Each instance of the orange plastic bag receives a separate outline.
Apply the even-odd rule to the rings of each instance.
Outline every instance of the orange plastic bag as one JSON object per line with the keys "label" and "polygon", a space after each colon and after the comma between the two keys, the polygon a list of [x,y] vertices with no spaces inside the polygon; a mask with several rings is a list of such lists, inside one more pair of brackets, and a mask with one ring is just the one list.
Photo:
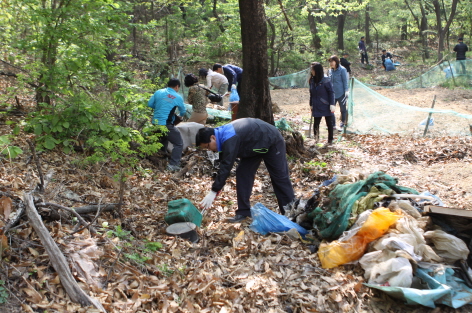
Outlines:
{"label": "orange plastic bag", "polygon": [[322,243],[319,248],[318,253],[323,268],[333,268],[338,266],[358,259],[363,256],[368,244],[384,235],[392,225],[394,225],[398,219],[402,217],[401,213],[391,212],[389,209],[381,207],[373,211],[359,230],[357,234],[345,241],[334,241],[330,243]]}

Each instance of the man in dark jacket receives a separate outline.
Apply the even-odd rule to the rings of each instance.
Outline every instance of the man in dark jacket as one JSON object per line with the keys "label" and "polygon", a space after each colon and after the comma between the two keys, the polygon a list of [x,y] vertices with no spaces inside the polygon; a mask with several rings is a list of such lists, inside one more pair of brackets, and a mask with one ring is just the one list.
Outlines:
{"label": "man in dark jacket", "polygon": [[365,43],[365,38],[366,37],[362,36],[358,44],[358,48],[361,55],[361,63],[364,64],[364,59],[367,65],[368,63],[369,65],[368,58],[367,49]]}
{"label": "man in dark jacket", "polygon": [[384,48],[382,51],[381,59],[382,57],[382,66],[386,71],[385,60],[388,59],[392,60],[393,57],[391,53],[386,51]]}
{"label": "man in dark jacket", "polygon": [[351,75],[351,71],[350,67],[351,63],[346,59],[350,56],[349,55],[346,51],[344,54],[343,52],[343,56],[344,57],[340,58],[340,64],[346,69],[350,76]]}
{"label": "man in dark jacket", "polygon": [[239,222],[251,215],[250,208],[250,200],[256,172],[263,159],[269,173],[281,213],[285,213],[283,207],[293,201],[295,197],[290,177],[286,156],[285,141],[277,128],[261,120],[252,118],[242,118],[225,125],[215,128],[206,127],[199,130],[196,136],[196,145],[201,148],[220,153],[220,166],[218,174],[208,194],[199,205],[203,208],[209,208],[218,194],[222,189],[237,158],[241,159],[236,171],[236,183],[238,207],[233,218],[228,220],[232,223]]}
{"label": "man in dark jacket", "polygon": [[462,69],[462,73],[464,74],[466,73],[465,62],[462,60],[466,60],[466,53],[468,50],[467,44],[463,43],[463,38],[458,38],[458,44],[454,47],[453,51],[456,52],[456,60],[458,61],[462,61],[460,62]]}
{"label": "man in dark jacket", "polygon": [[216,62],[213,66],[213,71],[217,72],[221,74],[225,75],[228,80],[228,91],[231,92],[231,88],[233,84],[237,85],[237,90],[238,94],[241,94],[241,84],[243,69],[235,65],[228,64],[224,65],[224,66]]}

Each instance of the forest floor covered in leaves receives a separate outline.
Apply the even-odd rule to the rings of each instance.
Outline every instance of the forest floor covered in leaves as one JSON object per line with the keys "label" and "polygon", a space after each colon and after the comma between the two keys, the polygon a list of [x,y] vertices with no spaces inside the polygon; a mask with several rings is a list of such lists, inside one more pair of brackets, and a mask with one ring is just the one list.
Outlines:
{"label": "forest floor covered in leaves", "polygon": [[[68,214],[57,214],[56,209],[38,203],[54,203],[67,207],[79,207],[92,204],[119,203],[119,184],[112,177],[117,171],[116,164],[110,163],[84,167],[77,161],[81,155],[69,155],[56,151],[38,154],[42,171],[51,174],[45,193],[36,193],[35,202],[51,235],[64,254],[75,278],[90,296],[99,300],[108,312],[408,312],[471,312],[472,304],[456,310],[443,305],[433,309],[420,306],[408,306],[366,286],[362,268],[355,263],[328,270],[322,268],[317,254],[312,252],[309,245],[283,234],[260,235],[249,229],[250,220],[235,224],[224,223],[227,218],[233,216],[236,205],[235,176],[231,175],[222,193],[205,215],[199,232],[200,240],[196,243],[168,236],[164,219],[169,201],[185,197],[197,205],[209,190],[215,170],[203,151],[190,150],[184,158],[185,164],[192,158],[199,162],[181,177],[157,167],[147,160],[141,161],[142,170],[127,178],[121,215],[114,212],[91,213],[85,220],[93,223],[96,235],[88,229],[72,234],[80,225],[75,217]],[[350,135],[340,138],[336,144],[325,149],[318,146],[308,137],[304,143],[308,151],[320,152],[288,160],[296,196],[308,200],[320,183],[336,174],[352,172],[370,173],[381,170],[398,179],[399,185],[430,192],[440,197],[446,206],[467,209],[472,209],[472,137],[415,138],[395,136]],[[6,304],[0,305],[0,312],[98,312],[91,307],[82,308],[67,296],[40,240],[27,219],[23,218],[8,234],[6,243],[9,248],[3,252],[0,275],[10,295]],[[17,210],[25,192],[30,192],[37,186],[39,175],[24,137],[14,142],[26,152],[12,162],[2,159],[0,182],[3,206],[11,199],[11,211]],[[410,105],[429,105],[433,94],[438,94],[437,107],[451,107],[471,113],[472,91],[463,89],[447,90],[438,88],[415,90],[384,90],[379,92],[397,101],[408,100]],[[281,110],[274,119],[286,118],[296,130],[301,130],[309,122],[308,91],[304,89],[272,90],[271,97]],[[267,170],[262,165],[256,177],[251,203],[260,202],[275,211],[277,207]]]}

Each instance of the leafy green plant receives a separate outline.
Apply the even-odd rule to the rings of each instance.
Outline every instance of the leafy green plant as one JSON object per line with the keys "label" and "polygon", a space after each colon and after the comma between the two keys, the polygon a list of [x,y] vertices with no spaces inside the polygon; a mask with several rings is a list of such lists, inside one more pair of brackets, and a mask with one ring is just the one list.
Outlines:
{"label": "leafy green plant", "polygon": [[120,225],[116,225],[114,230],[111,230],[107,232],[107,235],[110,237],[114,236],[117,237],[122,240],[134,240],[134,238],[133,236],[129,236],[131,232],[129,231],[123,230],[121,226]]}
{"label": "leafy green plant", "polygon": [[162,243],[158,242],[152,242],[148,241],[146,242],[145,243],[145,247],[144,251],[147,252],[155,252],[160,249],[162,248]]}
{"label": "leafy green plant", "polygon": [[0,304],[6,303],[9,296],[9,294],[7,290],[4,286],[6,281],[0,280]]}
{"label": "leafy green plant", "polygon": [[142,264],[151,259],[152,258],[143,255],[137,252],[131,254],[125,253],[124,256],[133,261],[134,261],[139,264]]}
{"label": "leafy green plant", "polygon": [[327,166],[327,163],[323,162],[315,161],[305,162],[302,168],[303,171],[306,172],[310,172],[311,170],[323,168]]}
{"label": "leafy green plant", "polygon": [[10,139],[8,135],[2,135],[4,136],[0,136],[0,152],[11,160],[23,152],[19,147],[11,145],[11,143]]}
{"label": "leafy green plant", "polygon": [[163,275],[168,276],[170,276],[175,272],[169,268],[167,264],[161,264],[158,268]]}

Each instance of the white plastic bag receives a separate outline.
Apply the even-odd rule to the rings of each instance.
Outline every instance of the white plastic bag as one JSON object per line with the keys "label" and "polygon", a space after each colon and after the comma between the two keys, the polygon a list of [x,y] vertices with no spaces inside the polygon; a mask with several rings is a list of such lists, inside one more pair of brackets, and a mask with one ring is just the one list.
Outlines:
{"label": "white plastic bag", "polygon": [[405,287],[409,288],[412,284],[413,272],[412,267],[408,259],[401,257],[393,258],[381,263],[377,264],[372,268],[368,282],[370,284],[385,285],[395,287]]}
{"label": "white plastic bag", "polygon": [[452,264],[458,260],[466,260],[468,256],[469,250],[463,240],[460,239],[441,230],[436,230],[432,231],[427,231],[424,235],[425,238],[432,241],[434,245],[434,249],[440,257],[441,256],[447,263]]}

